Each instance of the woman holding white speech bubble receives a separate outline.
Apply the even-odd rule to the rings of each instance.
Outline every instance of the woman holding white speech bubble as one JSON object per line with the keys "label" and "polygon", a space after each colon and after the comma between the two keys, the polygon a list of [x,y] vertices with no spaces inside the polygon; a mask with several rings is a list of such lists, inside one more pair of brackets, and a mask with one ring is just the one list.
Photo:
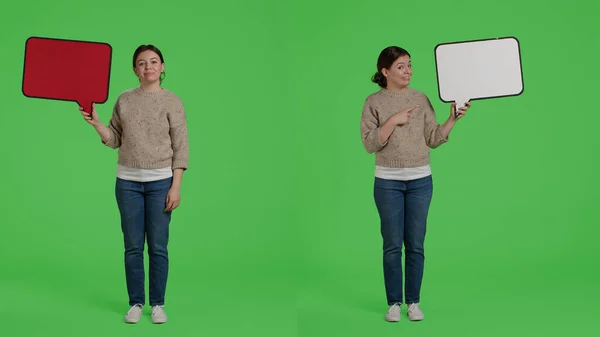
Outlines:
{"label": "woman holding white speech bubble", "polygon": [[[409,87],[412,72],[411,57],[407,51],[397,46],[386,47],[380,54],[377,63],[377,71],[371,80],[382,88],[367,97],[363,106],[360,127],[363,145],[368,153],[375,153],[376,159],[374,190],[374,198],[380,219],[381,233],[383,241],[383,265],[387,303],[389,307],[385,319],[390,322],[400,321],[401,306],[404,302],[408,307],[407,313],[410,320],[419,321],[425,317],[419,307],[424,265],[424,245],[427,217],[433,191],[433,186],[430,165],[430,149],[435,148],[448,141],[448,137],[457,120],[463,117],[470,106],[469,102],[462,108],[455,111],[455,102],[450,106],[450,115],[444,124],[438,124],[434,110],[428,97],[423,93]],[[404,244],[405,250],[405,269],[402,264],[402,248]]]}
{"label": "woman holding white speech bubble", "polygon": [[145,298],[144,245],[147,238],[149,261],[149,303],[152,308],[152,323],[166,323],[167,317],[163,308],[167,282],[169,260],[168,255],[169,226],[173,210],[179,206],[182,176],[188,165],[188,135],[185,110],[181,99],[173,93],[161,87],[165,66],[163,56],[159,49],[152,45],[142,45],[135,50],[133,57],[133,70],[140,82],[140,86],[121,93],[115,104],[109,124],[105,126],[99,119],[94,105],[91,114],[79,109],[87,122],[93,126],[101,138],[103,144],[114,149],[119,149],[115,194],[121,217],[121,224],[124,240],[124,259],[130,308],[125,317],[126,323],[137,323],[142,315]]}

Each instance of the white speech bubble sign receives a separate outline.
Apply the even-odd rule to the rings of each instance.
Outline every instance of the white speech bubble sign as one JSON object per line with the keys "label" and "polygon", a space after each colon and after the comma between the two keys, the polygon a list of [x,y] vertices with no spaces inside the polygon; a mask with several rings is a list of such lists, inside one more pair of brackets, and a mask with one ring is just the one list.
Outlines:
{"label": "white speech bubble sign", "polygon": [[515,37],[491,38],[490,39],[445,43],[438,44],[434,49],[435,56],[439,95],[440,99],[447,103],[457,101],[456,109],[462,107],[467,101],[479,99],[495,98],[520,95],[524,89],[519,41]]}

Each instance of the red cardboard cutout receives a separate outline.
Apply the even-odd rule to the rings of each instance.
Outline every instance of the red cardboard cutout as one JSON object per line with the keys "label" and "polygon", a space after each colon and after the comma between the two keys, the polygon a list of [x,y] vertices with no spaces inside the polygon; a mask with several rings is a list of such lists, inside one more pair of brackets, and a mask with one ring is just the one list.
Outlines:
{"label": "red cardboard cutout", "polygon": [[77,102],[86,112],[90,112],[92,103],[103,103],[107,101],[108,94],[112,51],[112,47],[106,43],[91,42],[37,37],[30,37],[26,42],[23,81],[22,90],[24,95],[28,97],[72,101]]}

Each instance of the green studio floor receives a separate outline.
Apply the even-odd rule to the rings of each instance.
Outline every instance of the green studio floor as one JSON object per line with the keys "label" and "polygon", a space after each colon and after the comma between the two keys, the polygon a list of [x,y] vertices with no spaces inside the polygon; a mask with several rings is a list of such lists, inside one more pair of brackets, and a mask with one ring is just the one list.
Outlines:
{"label": "green studio floor", "polygon": [[[166,311],[169,321],[162,325],[152,325],[150,317],[150,308],[145,306],[143,318],[136,324],[123,323],[123,317],[128,308],[121,279],[106,277],[108,270],[82,270],[80,275],[51,265],[39,266],[37,272],[13,273],[11,280],[3,280],[0,286],[5,303],[0,311],[3,335],[8,336],[214,336],[294,336],[296,332],[296,314],[293,300],[286,303],[281,300],[291,290],[277,284],[268,284],[251,277],[243,279],[234,275],[218,281],[180,275],[171,279]],[[254,271],[245,270],[250,274]]]}
{"label": "green studio floor", "polygon": [[541,280],[523,280],[511,282],[500,275],[479,278],[468,283],[468,292],[464,282],[447,280],[436,285],[431,281],[426,286],[427,291],[421,307],[425,314],[425,320],[418,322],[409,322],[404,305],[400,323],[390,323],[383,320],[387,307],[382,299],[382,292],[376,290],[380,283],[379,278],[369,278],[359,274],[342,273],[319,280],[328,287],[315,285],[299,294],[298,336],[468,336],[562,336],[566,335],[593,336],[599,330],[597,302],[600,298],[595,284],[582,284],[570,289],[564,289],[564,282]]}

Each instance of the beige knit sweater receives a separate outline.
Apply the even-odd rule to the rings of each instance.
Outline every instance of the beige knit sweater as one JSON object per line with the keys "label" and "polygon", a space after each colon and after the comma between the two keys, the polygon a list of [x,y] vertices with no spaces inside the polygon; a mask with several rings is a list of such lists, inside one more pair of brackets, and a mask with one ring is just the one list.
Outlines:
{"label": "beige knit sweater", "polygon": [[[367,152],[376,154],[376,165],[385,167],[398,168],[404,168],[424,166],[430,163],[430,148],[435,148],[449,140],[441,133],[441,126],[437,123],[434,110],[427,96],[423,92],[408,88],[401,92],[394,92],[386,89],[382,89],[368,96],[365,101],[360,122],[360,128],[362,136],[362,142]],[[421,106],[413,110],[407,124],[396,127],[389,139],[384,145],[379,142],[379,129],[393,114],[416,105]]]}
{"label": "beige knit sweater", "polygon": [[109,125],[110,137],[104,145],[114,149],[119,147],[118,163],[127,167],[144,169],[165,168],[169,167],[173,169],[180,168],[186,170],[188,165],[188,138],[186,118],[183,103],[177,95],[165,89],[155,92],[144,92],[139,86],[121,93],[115,104]]}

